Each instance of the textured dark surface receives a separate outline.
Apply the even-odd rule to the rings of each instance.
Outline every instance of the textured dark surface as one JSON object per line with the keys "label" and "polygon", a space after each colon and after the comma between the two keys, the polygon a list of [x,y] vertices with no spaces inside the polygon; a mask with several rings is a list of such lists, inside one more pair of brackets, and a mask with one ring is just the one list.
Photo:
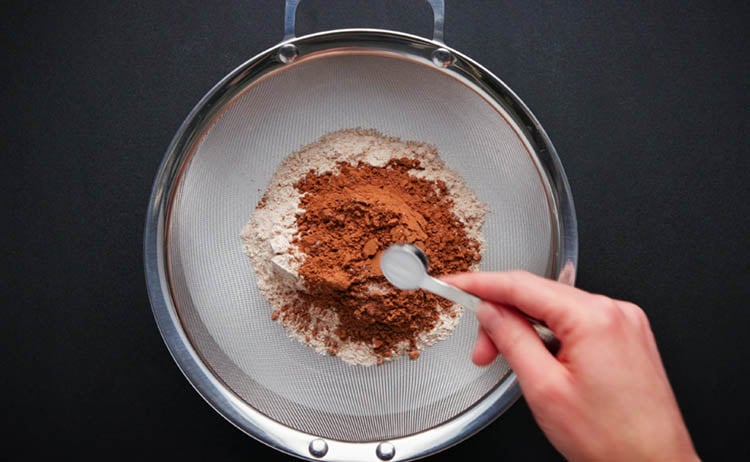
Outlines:
{"label": "textured dark surface", "polygon": [[[0,21],[5,82],[2,86],[3,206],[3,314],[0,331],[4,367],[0,379],[4,433],[2,453],[13,460],[35,459],[45,454],[114,458],[168,456],[174,460],[279,460],[285,457],[244,435],[212,410],[191,388],[170,357],[153,322],[142,270],[142,230],[151,184],[166,147],[185,116],[205,92],[233,68],[282,39],[283,1],[245,2],[32,2],[4,6]],[[552,2],[542,2],[447,1],[445,42],[482,63],[512,87],[538,117],[555,144],[566,169],[576,202],[580,235],[579,287],[640,303],[650,317],[672,383],[699,453],[708,461],[750,456],[745,434],[748,427],[748,323],[750,162],[748,158],[750,49],[747,38],[748,7],[742,2]],[[305,33],[332,28],[364,26],[431,34],[430,8],[416,1],[307,0],[299,7],[298,32]],[[484,453],[493,460],[559,460],[522,401],[477,436],[430,459],[448,461]]]}

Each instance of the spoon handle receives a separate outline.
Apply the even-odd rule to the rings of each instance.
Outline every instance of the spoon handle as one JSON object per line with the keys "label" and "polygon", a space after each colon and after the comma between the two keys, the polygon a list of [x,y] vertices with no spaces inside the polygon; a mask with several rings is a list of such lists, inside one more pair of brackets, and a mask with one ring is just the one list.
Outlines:
{"label": "spoon handle", "polygon": [[427,276],[422,281],[420,287],[423,289],[443,297],[463,306],[475,313],[481,301],[481,299],[475,296],[433,277]]}

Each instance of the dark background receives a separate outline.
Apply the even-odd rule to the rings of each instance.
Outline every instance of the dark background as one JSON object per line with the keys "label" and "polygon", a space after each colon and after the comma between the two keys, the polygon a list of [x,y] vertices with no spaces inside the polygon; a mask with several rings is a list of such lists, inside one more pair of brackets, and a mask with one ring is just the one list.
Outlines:
{"label": "dark background", "polygon": [[[0,459],[29,460],[46,454],[96,457],[104,459],[165,456],[175,460],[282,460],[283,456],[240,432],[218,415],[196,394],[172,361],[153,321],[142,270],[142,230],[151,184],[166,148],[183,119],[207,90],[233,68],[282,39],[283,1],[26,2],[2,7],[3,101],[1,144],[3,148],[3,314],[0,325],[3,440]],[[555,144],[567,172],[577,208],[580,237],[579,287],[640,303],[650,317],[673,386],[698,451],[707,461],[750,456],[748,445],[748,342],[748,212],[749,54],[747,26],[750,18],[747,2],[643,2],[446,1],[446,43],[480,62],[505,81],[533,110]],[[298,34],[333,28],[363,26],[387,28],[431,36],[430,8],[415,0],[304,0],[298,13]],[[521,400],[485,431],[430,460],[466,459],[480,452],[493,460],[559,460]]]}

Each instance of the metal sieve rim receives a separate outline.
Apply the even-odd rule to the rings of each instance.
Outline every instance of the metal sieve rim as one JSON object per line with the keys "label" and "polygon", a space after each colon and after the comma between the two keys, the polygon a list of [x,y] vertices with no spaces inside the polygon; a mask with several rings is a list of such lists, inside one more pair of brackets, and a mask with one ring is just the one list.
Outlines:
{"label": "metal sieve rim", "polygon": [[[166,245],[169,215],[176,188],[203,131],[228,104],[252,83],[309,57],[330,53],[380,53],[403,58],[447,74],[461,81],[512,116],[513,122],[526,142],[552,194],[550,213],[557,215],[556,243],[552,273],[573,285],[578,254],[577,226],[570,188],[555,149],[541,125],[526,106],[502,81],[476,62],[440,42],[404,33],[375,29],[339,29],[287,40],[257,55],[234,70],[205,95],[186,118],[170,144],[157,174],[150,198],[144,233],[144,259],[146,280],[153,313],[163,339],[175,361],[193,387],[217,412],[242,431],[277,450],[314,461],[314,447],[321,447],[317,436],[291,429],[258,412],[239,398],[216,376],[194,348],[181,323],[171,292]],[[430,455],[463,441],[491,423],[522,395],[515,376],[511,374],[477,403],[452,419],[428,430],[388,441],[396,454],[389,460],[412,460]],[[326,440],[327,460],[376,460],[381,442],[359,443]]]}

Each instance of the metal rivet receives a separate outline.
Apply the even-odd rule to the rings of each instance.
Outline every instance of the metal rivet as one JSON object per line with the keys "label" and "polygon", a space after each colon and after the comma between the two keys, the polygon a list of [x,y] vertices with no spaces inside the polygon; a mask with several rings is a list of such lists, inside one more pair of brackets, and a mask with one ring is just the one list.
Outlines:
{"label": "metal rivet", "polygon": [[322,457],[326,454],[328,450],[328,446],[326,442],[322,439],[316,439],[311,441],[308,448],[311,455],[315,457]]}
{"label": "metal rivet", "polygon": [[451,52],[444,48],[439,48],[434,50],[432,54],[432,60],[435,65],[441,67],[446,67],[450,66],[453,62],[454,58]]}
{"label": "metal rivet", "polygon": [[386,461],[392,459],[395,455],[395,448],[392,443],[386,442],[381,442],[376,449],[376,454],[379,459]]}
{"label": "metal rivet", "polygon": [[299,53],[297,48],[294,44],[288,43],[281,46],[278,52],[278,56],[279,60],[283,63],[290,63],[294,61],[298,57]]}

